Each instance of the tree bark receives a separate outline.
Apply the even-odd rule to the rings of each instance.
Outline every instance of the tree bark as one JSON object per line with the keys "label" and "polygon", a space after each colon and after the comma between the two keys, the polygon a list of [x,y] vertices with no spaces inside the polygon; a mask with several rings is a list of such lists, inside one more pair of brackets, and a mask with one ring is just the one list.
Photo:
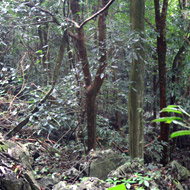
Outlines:
{"label": "tree bark", "polygon": [[[99,53],[100,57],[99,62],[100,63],[96,73],[95,79],[92,81],[87,54],[86,46],[85,43],[84,30],[82,26],[78,28],[77,29],[77,46],[81,63],[83,71],[84,79],[86,90],[86,104],[87,120],[88,142],[88,152],[92,149],[96,150],[96,121],[97,107],[96,98],[99,91],[103,83],[105,77],[104,70],[105,72],[106,62],[106,42],[105,44],[106,36],[106,21],[107,9],[105,9],[105,11],[101,14],[100,14],[98,23],[99,33]],[[71,3],[71,8],[72,12],[77,20],[79,20],[79,19],[78,15],[75,15],[77,13],[80,11],[79,0],[72,0]],[[102,6],[104,7],[108,2],[108,0],[102,0]]]}
{"label": "tree bark", "polygon": [[131,0],[130,3],[130,12],[131,32],[135,33],[135,38],[137,38],[140,40],[135,44],[133,45],[134,51],[138,59],[132,58],[132,65],[130,75],[130,79],[131,83],[129,87],[128,106],[128,114],[129,130],[129,134],[130,154],[131,158],[140,157],[138,158],[143,158],[144,154],[144,136],[143,113],[143,105],[144,83],[144,55],[143,44],[142,40],[144,31],[144,18],[145,4],[144,0]]}
{"label": "tree bark", "polygon": [[[160,95],[160,109],[163,109],[165,106],[166,108],[166,53],[167,49],[166,38],[166,20],[168,4],[168,0],[165,0],[163,1],[162,10],[160,10],[160,0],[154,0],[155,11],[155,15],[156,27],[158,32],[157,43],[158,67],[159,65],[159,75]],[[160,127],[161,127],[160,132],[160,140],[164,142],[168,143],[169,139],[169,125],[163,122],[161,122]],[[168,163],[168,145],[164,145],[163,148],[162,154],[162,158],[161,163],[165,165],[166,164]],[[163,111],[160,115],[160,117],[166,117],[166,113],[164,112]]]}
{"label": "tree bark", "polygon": [[[157,113],[157,108],[156,110],[157,105],[156,107],[157,103],[157,81],[156,83],[157,79],[156,81],[157,77],[157,70],[155,64],[153,67],[153,73],[154,71],[153,78],[153,98],[154,96],[153,103],[153,119],[156,119]],[[153,123],[153,126],[156,127],[156,123]]]}

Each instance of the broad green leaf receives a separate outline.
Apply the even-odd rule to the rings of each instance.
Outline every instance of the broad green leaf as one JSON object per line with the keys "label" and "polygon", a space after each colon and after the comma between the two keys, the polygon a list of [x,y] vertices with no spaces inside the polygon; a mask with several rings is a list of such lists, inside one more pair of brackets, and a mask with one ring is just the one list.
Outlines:
{"label": "broad green leaf", "polygon": [[175,113],[182,114],[182,112],[175,108],[164,108],[159,112],[168,112]]}
{"label": "broad green leaf", "polygon": [[152,121],[153,122],[164,122],[169,124],[173,122],[175,120],[184,120],[182,118],[178,117],[161,117],[163,118],[159,118]]}
{"label": "broad green leaf", "polygon": [[168,105],[167,108],[179,108],[179,106],[177,105]]}
{"label": "broad green leaf", "polygon": [[179,121],[174,120],[173,123],[179,125],[183,127],[187,127],[188,126],[184,123]]}
{"label": "broad green leaf", "polygon": [[170,137],[173,138],[181,136],[190,135],[190,130],[182,130],[184,131],[179,131],[172,133]]}
{"label": "broad green leaf", "polygon": [[121,185],[118,185],[114,187],[112,187],[106,190],[126,190],[126,188],[124,184],[119,184]]}

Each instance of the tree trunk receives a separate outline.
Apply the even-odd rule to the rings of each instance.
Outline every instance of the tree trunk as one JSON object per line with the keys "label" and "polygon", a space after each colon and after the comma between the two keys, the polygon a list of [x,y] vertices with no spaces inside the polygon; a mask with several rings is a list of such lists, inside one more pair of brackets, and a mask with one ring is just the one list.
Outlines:
{"label": "tree trunk", "polygon": [[[94,80],[92,81],[87,54],[83,27],[77,29],[77,46],[81,63],[82,65],[83,72],[85,85],[86,89],[86,104],[87,120],[88,142],[88,152],[92,149],[96,149],[96,119],[97,107],[96,98],[99,91],[103,83],[105,77],[105,73],[104,73],[106,65],[106,20],[107,10],[100,14],[98,23],[99,37],[99,57],[100,55],[99,63],[100,63]],[[72,0],[71,3],[71,9],[73,14],[77,17],[79,16],[76,13],[80,12],[79,0]],[[108,0],[102,0],[102,5],[103,7],[107,4]]]}
{"label": "tree trunk", "polygon": [[[160,95],[160,109],[163,109],[165,106],[166,108],[166,62],[165,64],[166,58],[166,52],[167,48],[166,43],[166,19],[168,3],[168,0],[164,0],[161,13],[160,12],[160,0],[154,0],[155,11],[155,15],[156,25],[157,31],[159,31],[157,39],[157,51],[158,57],[159,75]],[[160,132],[160,140],[164,142],[168,143],[169,137],[169,125],[163,122],[161,122],[160,127],[161,127]],[[168,145],[164,145],[163,147],[162,158],[161,163],[165,165],[168,161]],[[159,115],[162,117],[166,117],[166,113],[164,112],[163,112]]]}
{"label": "tree trunk", "polygon": [[40,46],[39,44],[38,50],[42,50],[42,53],[40,53],[44,56],[41,59],[41,63],[43,66],[44,71],[48,74],[47,75],[44,80],[43,82],[45,85],[49,85],[49,84],[51,80],[51,76],[50,67],[49,58],[50,54],[49,56],[48,39],[48,35],[49,25],[46,23],[45,25],[41,26],[38,27],[38,33],[40,41]]}
{"label": "tree trunk", "polygon": [[130,3],[130,14],[131,30],[135,35],[136,33],[135,38],[139,38],[139,41],[135,44],[133,45],[134,51],[138,59],[132,58],[132,65],[130,75],[130,79],[131,83],[129,87],[128,106],[128,114],[129,130],[130,154],[131,158],[140,157],[138,158],[143,158],[144,150],[144,136],[143,113],[143,105],[144,83],[144,50],[142,49],[143,45],[142,38],[143,38],[144,28],[144,18],[145,4],[144,0],[131,0]]}
{"label": "tree trunk", "polygon": [[[157,111],[156,106],[157,108],[156,104],[157,106],[157,81],[156,83],[157,79],[156,81],[157,75],[157,70],[155,65],[154,64],[153,70],[154,74],[153,75],[153,119],[156,119],[157,115]],[[155,127],[156,127],[156,123],[151,124]]]}
{"label": "tree trunk", "polygon": [[[117,131],[120,131],[121,129],[121,113],[118,109],[117,107],[114,111],[115,111],[115,121],[114,126]],[[118,91],[119,90],[115,89],[113,91],[114,102],[115,101],[117,105],[118,103]],[[113,76],[114,74],[113,82],[114,82],[118,79],[117,74],[117,68],[113,68]]]}

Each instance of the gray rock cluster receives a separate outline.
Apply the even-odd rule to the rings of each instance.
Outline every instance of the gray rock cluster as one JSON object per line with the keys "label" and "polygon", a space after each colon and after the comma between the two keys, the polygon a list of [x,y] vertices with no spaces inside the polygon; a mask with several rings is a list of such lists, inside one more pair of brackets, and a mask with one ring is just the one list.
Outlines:
{"label": "gray rock cluster", "polygon": [[[131,160],[111,150],[97,151],[91,151],[87,157],[86,162],[80,164],[79,168],[73,167],[66,171],[62,173],[62,177],[53,179],[50,177],[45,177],[37,181],[35,179],[32,170],[29,153],[23,145],[11,142],[12,141],[4,141],[4,147],[6,147],[6,153],[0,152],[2,158],[0,166],[0,187],[4,187],[1,189],[12,190],[40,190],[40,186],[44,187],[47,190],[106,190],[114,185],[106,182],[105,181],[106,179],[111,178],[123,179],[124,178],[130,178],[130,176],[136,172],[144,173],[149,170],[144,164],[143,160],[135,159]],[[167,166],[167,170],[176,176],[175,180],[181,181],[185,180],[190,176],[190,172],[176,161],[173,161]],[[17,161],[21,162],[22,166],[22,172],[21,177],[18,178],[16,173],[13,170],[9,169],[9,159],[5,156],[6,154],[13,158]],[[151,181],[150,187],[154,189],[159,189],[157,182],[162,180],[161,176],[156,179]],[[175,188],[178,190],[184,190],[179,181]],[[170,174],[170,180],[173,180],[172,177]],[[66,180],[63,178],[66,177]]]}

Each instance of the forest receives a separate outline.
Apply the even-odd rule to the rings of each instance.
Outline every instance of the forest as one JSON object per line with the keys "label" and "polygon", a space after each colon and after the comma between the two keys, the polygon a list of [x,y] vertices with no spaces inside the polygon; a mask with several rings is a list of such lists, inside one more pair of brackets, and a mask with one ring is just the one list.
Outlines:
{"label": "forest", "polygon": [[190,77],[189,73],[190,69],[190,1],[185,0],[21,0],[1,0],[0,9],[0,153],[0,190],[128,190],[190,190]]}

